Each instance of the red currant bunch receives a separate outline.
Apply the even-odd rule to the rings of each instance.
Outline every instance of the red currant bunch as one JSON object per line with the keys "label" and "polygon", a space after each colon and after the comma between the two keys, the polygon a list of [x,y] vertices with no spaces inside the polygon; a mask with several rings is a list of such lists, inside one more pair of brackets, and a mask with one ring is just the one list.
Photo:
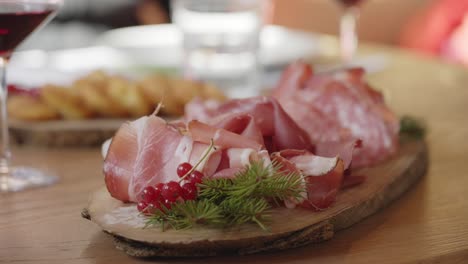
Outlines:
{"label": "red currant bunch", "polygon": [[165,183],[159,183],[154,186],[146,186],[140,194],[137,206],[138,211],[146,215],[150,215],[158,211],[158,210],[164,212],[164,208],[170,209],[176,201],[194,200],[198,197],[198,192],[196,184],[201,183],[204,176],[200,171],[192,170],[193,168],[191,164],[186,162],[181,164],[177,168],[177,175],[182,178],[185,183],[182,184],[182,180],[180,182],[172,181]]}

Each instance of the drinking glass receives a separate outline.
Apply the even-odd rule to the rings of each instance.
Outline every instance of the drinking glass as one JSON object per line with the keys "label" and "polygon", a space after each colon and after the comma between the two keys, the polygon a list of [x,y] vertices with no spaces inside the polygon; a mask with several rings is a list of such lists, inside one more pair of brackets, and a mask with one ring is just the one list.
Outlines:
{"label": "drinking glass", "polygon": [[258,55],[260,31],[262,27],[265,15],[271,3],[267,0],[172,0],[172,13],[173,20],[183,34],[183,49],[184,55],[183,59],[182,72],[185,77],[210,82],[215,84],[225,91],[228,96],[235,97],[247,97],[258,93],[261,70]]}
{"label": "drinking glass", "polygon": [[62,2],[61,0],[0,0],[0,192],[11,192],[23,190],[27,188],[36,187],[47,185],[54,183],[57,178],[34,168],[24,167],[14,167],[10,166],[11,153],[9,148],[8,117],[6,104],[7,100],[8,92],[6,81],[6,71],[9,60],[15,48],[28,36],[34,31],[54,17]]}
{"label": "drinking glass", "polygon": [[344,62],[350,62],[353,58],[356,52],[358,44],[357,22],[359,15],[359,10],[362,0],[337,0],[344,6],[344,11],[341,17],[340,22],[340,49],[341,57]]}

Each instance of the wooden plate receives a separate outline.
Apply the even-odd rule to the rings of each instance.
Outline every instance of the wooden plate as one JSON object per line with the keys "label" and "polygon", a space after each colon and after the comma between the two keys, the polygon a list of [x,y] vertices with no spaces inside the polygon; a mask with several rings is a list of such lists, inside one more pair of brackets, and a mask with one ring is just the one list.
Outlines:
{"label": "wooden plate", "polygon": [[205,228],[201,227],[187,230],[167,230],[163,233],[160,228],[143,229],[144,219],[138,213],[134,204],[125,204],[112,198],[104,187],[94,193],[87,208],[83,210],[82,215],[99,225],[103,230],[114,236],[116,246],[130,255],[140,257],[169,256],[173,257],[190,256],[211,256],[223,254],[249,254],[263,251],[280,250],[302,246],[307,244],[320,242],[332,238],[335,232],[348,227],[358,222],[382,208],[400,196],[426,172],[428,161],[427,148],[424,141],[413,141],[402,145],[398,154],[390,160],[375,167],[363,169],[355,173],[369,177],[366,182],[356,187],[341,191],[338,196],[336,203],[326,210],[319,212],[314,212],[304,209],[292,209],[280,208],[274,209],[270,226],[272,231],[266,232],[253,225],[244,225],[236,228],[222,229]]}
{"label": "wooden plate", "polygon": [[10,120],[9,125],[10,132],[13,142],[20,144],[28,144],[44,146],[64,147],[77,146],[100,146],[106,140],[113,136],[122,123],[126,121],[125,119],[94,119],[90,120],[65,120],[49,121],[33,122],[14,120]]}

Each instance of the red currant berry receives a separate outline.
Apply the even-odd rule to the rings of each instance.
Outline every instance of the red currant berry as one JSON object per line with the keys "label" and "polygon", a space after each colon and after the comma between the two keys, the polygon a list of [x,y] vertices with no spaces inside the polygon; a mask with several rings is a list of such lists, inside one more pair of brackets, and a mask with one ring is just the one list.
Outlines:
{"label": "red currant berry", "polygon": [[154,186],[156,192],[159,192],[161,195],[162,190],[165,185],[164,183],[159,183]]}
{"label": "red currant berry", "polygon": [[177,167],[177,174],[179,177],[183,177],[185,175],[193,168],[191,164],[187,162],[185,162],[181,164]]}
{"label": "red currant berry", "polygon": [[161,205],[161,201],[155,201],[153,202],[148,204],[148,209],[151,213],[155,213],[156,211],[161,210],[162,206]]}
{"label": "red currant berry", "polygon": [[165,199],[160,202],[161,205],[160,209],[164,209],[163,208],[167,209],[171,209],[172,205],[175,202],[168,199]]}
{"label": "red currant berry", "polygon": [[182,197],[186,200],[194,200],[197,198],[198,194],[197,188],[195,184],[193,183],[185,183],[182,187]]}
{"label": "red currant berry", "polygon": [[141,196],[141,201],[143,201],[149,204],[157,200],[161,194],[161,191],[151,186],[148,186],[144,188],[140,196]]}
{"label": "red currant berry", "polygon": [[142,213],[147,213],[148,204],[147,203],[142,201],[143,202],[139,202],[137,205],[137,210]]}
{"label": "red currant berry", "polygon": [[179,183],[174,181],[169,181],[171,182],[166,183],[163,188],[161,194],[164,199],[167,199],[171,201],[175,201],[180,195],[181,197],[182,189]]}
{"label": "red currant berry", "polygon": [[202,173],[199,171],[193,171],[189,176],[187,181],[194,184],[200,183],[202,182],[202,178],[204,177],[203,173]]}

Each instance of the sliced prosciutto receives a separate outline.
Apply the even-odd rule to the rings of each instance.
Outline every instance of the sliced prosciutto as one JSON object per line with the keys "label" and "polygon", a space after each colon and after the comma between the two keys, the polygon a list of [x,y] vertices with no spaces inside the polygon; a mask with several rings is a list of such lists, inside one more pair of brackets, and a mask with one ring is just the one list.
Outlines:
{"label": "sliced prosciutto", "polygon": [[263,144],[253,139],[234,133],[222,128],[219,128],[202,123],[196,120],[188,122],[188,130],[191,136],[194,141],[202,142],[208,144],[213,140],[214,144],[222,148],[234,147],[241,148],[252,148],[258,150],[263,149]]}
{"label": "sliced prosciutto", "polygon": [[[181,122],[169,123],[158,117],[151,115],[122,125],[108,146],[102,147],[105,155],[104,167],[105,181],[108,190],[112,197],[125,202],[136,202],[143,188],[161,183],[180,180],[176,172],[178,164],[187,162],[194,166],[198,164],[197,169],[207,177],[226,178],[232,177],[247,165],[254,161],[262,160],[265,164],[269,164],[269,156],[263,145],[252,139],[221,128],[217,128],[197,121],[188,122],[187,126]],[[210,146],[212,139],[215,146]]]}
{"label": "sliced prosciutto", "polygon": [[298,204],[303,207],[311,208],[315,210],[323,210],[327,208],[336,200],[336,196],[342,185],[344,172],[344,163],[340,158],[336,157],[331,158],[318,156],[303,150],[285,150],[272,154],[272,160],[279,163],[284,172],[295,172],[301,174],[304,179],[304,186],[306,193],[304,199],[298,200],[293,200],[285,201],[286,206],[290,208]]}
{"label": "sliced prosciutto", "polygon": [[395,153],[398,147],[398,139],[399,123],[397,118],[384,103],[382,95],[368,86],[363,79],[364,70],[360,69],[350,69],[318,74],[314,74],[311,66],[298,62],[289,66],[283,75],[279,84],[272,95],[278,100],[284,109],[308,134],[311,141],[319,145],[328,142],[345,142],[358,139],[362,140],[362,148],[356,150],[353,157],[352,167],[359,167],[373,165],[386,159],[391,155]]}
{"label": "sliced prosciutto", "polygon": [[191,139],[181,134],[178,129],[168,124],[161,118],[152,115],[147,117],[143,117],[133,122],[129,122],[122,125],[113,138],[106,155],[103,168],[105,176],[105,181],[108,191],[113,197],[122,201],[137,201],[137,196],[145,186],[154,185],[159,182],[167,182],[173,180],[177,180],[177,176],[174,172],[179,164],[186,161],[188,155],[191,151],[192,141]]}
{"label": "sliced prosciutto", "polygon": [[314,146],[311,142],[308,135],[283,109],[276,99],[269,97],[261,96],[244,99],[234,99],[222,104],[218,104],[211,102],[204,103],[198,100],[193,101],[186,106],[186,111],[185,116],[186,120],[196,120],[243,135],[265,145],[266,149],[271,152],[287,149],[306,149],[312,151],[314,150]]}
{"label": "sliced prosciutto", "polygon": [[355,69],[324,74],[314,74],[312,68],[305,64],[297,63],[288,67],[272,97],[264,96],[232,100],[224,103],[193,101],[187,105],[185,119],[169,122],[153,115],[123,124],[110,143],[103,146],[105,183],[112,197],[125,202],[137,202],[144,187],[180,180],[176,170],[180,164],[188,163],[203,175],[210,178],[231,178],[253,162],[262,161],[265,166],[270,165],[272,160],[280,164],[282,171],[299,173],[303,177],[304,195],[300,200],[289,199],[284,203],[289,207],[299,206],[322,210],[333,204],[340,189],[361,183],[366,177],[350,175],[351,167],[373,165],[392,155],[398,147],[398,121],[393,113],[385,105],[381,94],[371,89],[363,80],[363,70]]}

